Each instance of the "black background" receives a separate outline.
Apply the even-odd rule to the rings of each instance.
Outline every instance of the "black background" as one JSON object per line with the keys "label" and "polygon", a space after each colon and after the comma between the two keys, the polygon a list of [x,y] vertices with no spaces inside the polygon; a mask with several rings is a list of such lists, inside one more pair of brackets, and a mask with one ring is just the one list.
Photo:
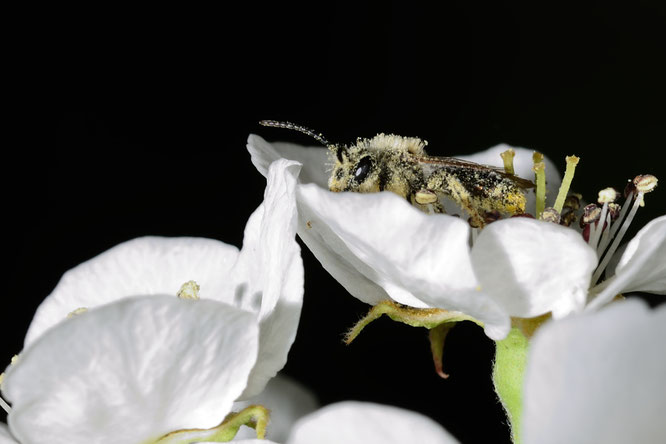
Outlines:
{"label": "black background", "polygon": [[[348,3],[247,3],[242,7],[218,5],[215,9],[157,7],[151,11],[126,8],[19,11],[11,18],[10,58],[4,69],[13,77],[4,87],[11,99],[7,136],[3,155],[4,253],[10,264],[3,269],[5,325],[0,360],[6,362],[19,350],[33,311],[66,270],[125,240],[144,235],[207,236],[240,246],[246,219],[262,200],[264,180],[250,163],[245,144],[249,132],[258,133],[268,139],[312,143],[305,135],[257,126],[259,119],[290,120],[319,130],[331,141],[346,142],[384,132],[427,138],[431,155],[467,154],[502,142],[539,150],[562,165],[564,154],[576,154],[582,157],[573,186],[591,200],[602,186],[623,187],[625,180],[646,171],[665,178],[663,160],[666,147],[666,10],[659,0],[617,4],[606,2],[445,2],[436,8],[416,2]],[[422,412],[440,422],[462,442],[508,442],[508,431],[489,379],[493,345],[476,326],[459,325],[448,336],[444,363],[451,379],[441,381],[432,368],[426,332],[382,319],[369,326],[351,347],[341,344],[342,335],[368,308],[341,289],[304,247],[306,290],[301,325],[285,371],[313,389],[324,404],[349,398],[398,405]],[[665,211],[664,191],[659,189],[648,199],[631,232]]]}

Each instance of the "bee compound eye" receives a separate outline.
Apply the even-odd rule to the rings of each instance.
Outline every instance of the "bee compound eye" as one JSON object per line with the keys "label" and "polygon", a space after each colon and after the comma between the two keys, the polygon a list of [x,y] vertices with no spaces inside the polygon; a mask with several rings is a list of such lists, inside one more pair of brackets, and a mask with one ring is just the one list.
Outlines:
{"label": "bee compound eye", "polygon": [[359,183],[363,181],[367,176],[371,169],[372,165],[372,159],[368,156],[364,156],[366,157],[361,158],[357,164],[356,168],[354,172],[354,180]]}

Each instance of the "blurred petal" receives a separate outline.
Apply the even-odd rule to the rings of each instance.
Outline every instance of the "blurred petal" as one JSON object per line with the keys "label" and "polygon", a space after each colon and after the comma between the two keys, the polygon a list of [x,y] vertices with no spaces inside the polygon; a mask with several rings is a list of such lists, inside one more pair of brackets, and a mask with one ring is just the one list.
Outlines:
{"label": "blurred petal", "polygon": [[303,165],[299,177],[299,182],[305,184],[310,183],[314,183],[328,190],[328,183],[329,173],[325,170],[329,162],[329,149],[318,146],[312,146],[308,147],[282,142],[269,143],[259,136],[253,134],[248,137],[247,148],[251,155],[252,162],[261,174],[267,177],[268,167],[272,162],[281,158],[297,161]]}
{"label": "blurred petal", "polygon": [[472,260],[476,274],[481,282],[483,291],[488,293],[514,317],[533,317],[552,311],[555,318],[582,310],[585,303],[591,275],[597,263],[596,254],[575,230],[555,224],[527,218],[511,218],[489,224],[480,234],[472,250]]}
{"label": "blurred petal", "polygon": [[234,290],[227,293],[233,294],[235,305],[258,314],[260,323],[260,339],[259,356],[248,383],[248,387],[241,397],[246,398],[261,393],[266,383],[285,365],[288,352],[294,340],[299,322],[303,296],[303,266],[298,245],[295,238],[297,222],[295,187],[300,167],[298,163],[282,159],[270,164],[263,203],[251,216],[246,226],[242,250],[231,273]]}
{"label": "blurred petal", "polygon": [[175,297],[182,284],[193,279],[201,286],[200,294],[201,298],[213,298],[218,295],[238,255],[238,248],[211,239],[183,237],[179,238],[143,237],[122,243],[66,272],[54,290],[39,306],[26,336],[25,345],[29,345],[47,329],[65,319],[70,312],[81,307],[91,308],[130,296],[161,294]]}
{"label": "blurred petal", "polygon": [[333,404],[303,418],[297,423],[288,439],[286,444],[371,444],[375,443],[380,444],[429,443],[436,444],[457,443],[458,441],[432,419],[418,413],[391,406],[369,403],[349,401]]}
{"label": "blurred petal", "polygon": [[[267,437],[275,441],[284,442],[295,422],[302,417],[316,410],[319,406],[314,394],[300,384],[285,375],[278,375],[269,381],[262,393],[244,402],[236,402],[233,407],[233,411],[239,411],[251,405],[257,404],[262,405],[270,410],[270,419],[267,430]],[[255,430],[247,427],[242,427],[234,439],[245,438],[249,439],[256,436]]]}
{"label": "blurred petal", "polygon": [[[270,440],[254,439],[242,439],[238,440],[234,439],[233,442],[235,444],[280,444],[278,443]],[[203,444],[207,444],[205,443],[200,443]],[[208,444],[212,444],[214,443],[210,443]]]}
{"label": "blurred petal", "polygon": [[524,389],[523,442],[528,443],[662,443],[666,434],[666,423],[663,418],[666,407],[666,385],[663,380],[666,373],[666,345],[662,339],[666,336],[666,306],[651,311],[641,300],[629,300],[612,304],[598,312],[546,324],[536,334],[531,345]]}
{"label": "blurred petal", "polygon": [[7,425],[0,423],[0,444],[20,444],[15,440],[14,440],[9,431]]}
{"label": "blurred petal", "polygon": [[256,359],[258,344],[258,330],[255,317],[251,314],[221,303],[205,300],[194,301],[154,296],[127,299],[103,306],[58,324],[22,352],[20,361],[8,370],[2,390],[13,407],[8,419],[13,434],[22,442],[42,442],[45,436],[51,444],[93,442],[97,443],[144,442],[181,428],[207,428],[217,425],[230,410],[233,402],[244,389],[249,373]]}
{"label": "blurred petal", "polygon": [[589,304],[589,309],[595,309],[607,303],[615,297],[618,293],[636,291],[660,294],[666,294],[666,216],[662,216],[653,220],[642,228],[639,232],[627,245],[615,270],[615,275],[606,281],[600,288],[599,294]]}

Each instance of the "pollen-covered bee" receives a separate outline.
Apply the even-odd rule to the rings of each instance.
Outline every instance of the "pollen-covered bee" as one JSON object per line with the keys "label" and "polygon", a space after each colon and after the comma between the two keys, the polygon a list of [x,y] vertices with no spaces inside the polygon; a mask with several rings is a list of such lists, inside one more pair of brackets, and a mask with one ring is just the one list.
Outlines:
{"label": "pollen-covered bee", "polygon": [[414,137],[380,134],[370,139],[359,138],[353,145],[331,144],[321,135],[307,128],[288,122],[267,120],[259,122],[261,125],[295,130],[311,136],[327,147],[331,151],[332,168],[329,184],[330,191],[351,191],[364,193],[390,191],[407,199],[410,203],[424,211],[439,213],[444,212],[442,199],[449,198],[468,212],[473,226],[482,227],[488,215],[496,212],[513,215],[523,213],[525,209],[525,190],[534,187],[533,183],[495,167],[482,165],[456,158],[428,156],[425,151],[426,141]]}

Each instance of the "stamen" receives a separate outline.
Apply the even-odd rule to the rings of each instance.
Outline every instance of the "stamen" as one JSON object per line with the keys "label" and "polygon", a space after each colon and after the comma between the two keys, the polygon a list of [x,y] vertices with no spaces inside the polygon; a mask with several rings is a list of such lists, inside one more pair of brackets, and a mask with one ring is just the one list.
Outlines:
{"label": "stamen", "polygon": [[[597,226],[590,234],[589,244],[592,248],[596,249],[601,235],[607,226],[606,222],[608,209],[608,204],[614,202],[619,193],[611,187],[601,190],[598,194],[598,202],[603,204]],[[601,252],[597,250],[597,255],[599,256]]]}
{"label": "stamen", "polygon": [[510,148],[500,154],[504,164],[504,169],[507,174],[515,175],[513,160],[515,156],[515,150]]}
{"label": "stamen", "polygon": [[580,159],[576,156],[568,156],[565,158],[566,162],[566,167],[565,172],[557,197],[553,206],[554,209],[561,213],[566,197],[568,194],[575,171],[575,169]]}
{"label": "stamen", "polygon": [[[639,206],[644,206],[644,194],[654,190],[657,184],[657,177],[650,175],[641,175],[634,178],[633,182],[636,192],[636,197],[627,216],[625,221],[621,225],[618,230],[617,236],[614,237],[613,242],[595,271],[592,277],[592,285],[596,284],[619,245],[634,217]],[[632,193],[631,192],[627,200],[629,201]],[[627,203],[624,208],[628,207]]]}
{"label": "stamen", "polygon": [[536,190],[536,199],[535,218],[540,219],[545,206],[546,187],[545,180],[545,164],[543,161],[543,154],[534,151],[533,156],[533,170],[535,174]]}
{"label": "stamen", "polygon": [[9,414],[11,412],[11,408],[7,402],[0,396],[0,406],[5,412]]}
{"label": "stamen", "polygon": [[547,222],[558,223],[560,222],[560,215],[553,207],[549,207],[544,209],[541,215],[540,219]]}
{"label": "stamen", "polygon": [[[7,402],[0,396],[0,406],[6,413],[10,413],[11,409],[11,408]],[[4,372],[0,374],[0,387],[1,387],[4,380],[4,376],[5,376]],[[13,362],[14,358],[12,358]]]}
{"label": "stamen", "polygon": [[200,287],[195,281],[191,280],[182,285],[177,293],[177,297],[181,299],[189,299],[198,300],[200,299],[199,294]]}
{"label": "stamen", "polygon": [[597,249],[599,256],[604,252],[614,235],[620,222],[618,217],[622,214],[622,210],[628,206],[622,207],[616,203],[608,203],[608,209],[607,224],[611,228],[603,231],[601,241]]}
{"label": "stamen", "polygon": [[599,219],[597,222],[590,225],[590,234],[589,238],[588,243],[593,249],[597,249],[597,245],[602,232],[606,231],[606,219],[608,207],[608,203],[603,203]]}

